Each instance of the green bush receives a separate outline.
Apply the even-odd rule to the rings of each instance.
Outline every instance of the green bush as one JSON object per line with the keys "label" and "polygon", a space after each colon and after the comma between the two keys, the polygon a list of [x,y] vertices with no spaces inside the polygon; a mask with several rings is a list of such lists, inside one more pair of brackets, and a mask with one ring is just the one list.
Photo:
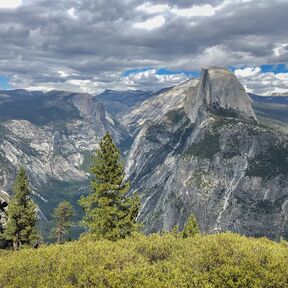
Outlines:
{"label": "green bush", "polygon": [[265,150],[258,153],[250,163],[248,168],[246,171],[246,176],[257,177],[261,177],[265,180],[269,180],[274,177],[278,176],[280,174],[287,176],[288,174],[288,145],[285,143],[279,143],[271,143]]}
{"label": "green bush", "polygon": [[220,146],[219,141],[220,135],[221,134],[217,133],[212,132],[214,133],[207,133],[201,141],[197,143],[192,143],[190,147],[186,150],[186,155],[193,155],[198,157],[204,159],[204,158],[211,159],[215,156],[214,155],[220,151]]}
{"label": "green bush", "polygon": [[184,239],[177,238],[168,233],[163,235],[155,235],[145,236],[136,234],[131,238],[115,242],[105,241],[95,241],[89,237],[85,237],[78,241],[68,243],[61,245],[56,244],[40,248],[38,250],[26,249],[16,252],[10,252],[0,253],[0,287],[97,287],[215,287],[266,287],[281,288],[288,287],[288,247],[286,242],[280,243],[275,243],[266,239],[257,239],[249,238],[230,233],[204,236],[198,235]]}

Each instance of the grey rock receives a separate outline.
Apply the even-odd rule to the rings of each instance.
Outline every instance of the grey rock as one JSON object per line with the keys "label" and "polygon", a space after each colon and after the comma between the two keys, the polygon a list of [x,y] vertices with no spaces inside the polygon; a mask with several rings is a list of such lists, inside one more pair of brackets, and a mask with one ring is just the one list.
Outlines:
{"label": "grey rock", "polygon": [[148,99],[131,111],[130,111],[122,116],[119,121],[124,125],[128,127],[133,131],[144,124],[146,120],[151,120],[155,121],[160,118],[164,114],[171,110],[183,107],[186,95],[190,94],[194,87],[198,84],[199,80],[193,78],[160,94]]}
{"label": "grey rock", "polygon": [[[140,117],[134,118],[140,125],[140,130],[134,141],[127,160],[126,171],[132,183],[132,192],[137,191],[141,195],[142,205],[139,220],[144,222],[146,232],[168,231],[178,223],[181,229],[191,212],[195,215],[203,232],[214,233],[228,230],[247,235],[264,236],[274,239],[288,238],[288,135],[276,129],[259,124],[252,109],[250,100],[235,77],[229,72],[220,68],[213,68],[203,71],[199,86],[186,87],[184,91],[189,91],[176,108],[174,102],[169,108],[169,102],[165,102],[165,110],[159,110],[156,119],[141,119],[144,123],[139,122]],[[159,96],[160,100],[164,98],[163,94]]]}
{"label": "grey rock", "polygon": [[24,167],[28,175],[32,187],[34,200],[39,206],[41,215],[45,218],[50,216],[50,212],[60,200],[67,199],[75,203],[82,193],[89,193],[89,164],[91,155],[98,147],[98,143],[106,131],[110,132],[119,146],[125,150],[131,141],[126,129],[117,122],[112,116],[105,112],[103,105],[99,103],[88,94],[80,94],[61,91],[52,91],[47,93],[37,92],[30,92],[22,90],[2,91],[0,99],[5,99],[0,105],[0,199],[6,199],[10,195],[13,181],[20,166]]}
{"label": "grey rock", "polygon": [[251,118],[256,121],[256,117],[251,106],[251,102],[249,97],[246,93],[244,88],[238,80],[235,75],[225,68],[214,67],[207,69],[202,69],[202,73],[197,91],[196,97],[187,97],[185,105],[187,114],[192,122],[196,122],[199,111],[209,108],[217,112],[217,110],[226,110],[234,113],[233,117],[243,117],[247,119]]}

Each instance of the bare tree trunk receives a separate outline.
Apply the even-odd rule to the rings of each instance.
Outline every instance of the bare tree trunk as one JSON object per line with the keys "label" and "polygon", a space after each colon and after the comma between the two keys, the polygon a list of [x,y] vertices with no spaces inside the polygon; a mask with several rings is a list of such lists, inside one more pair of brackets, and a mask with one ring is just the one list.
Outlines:
{"label": "bare tree trunk", "polygon": [[13,241],[13,250],[16,251],[19,249],[20,244],[18,239],[15,241]]}
{"label": "bare tree trunk", "polygon": [[60,243],[61,242],[61,238],[62,234],[60,229],[58,232],[57,230],[57,243]]}

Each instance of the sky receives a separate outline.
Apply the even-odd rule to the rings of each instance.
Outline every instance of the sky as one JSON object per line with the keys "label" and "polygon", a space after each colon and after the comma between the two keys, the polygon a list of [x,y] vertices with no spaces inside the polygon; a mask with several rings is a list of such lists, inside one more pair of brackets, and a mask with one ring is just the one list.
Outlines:
{"label": "sky", "polygon": [[0,89],[10,89],[21,88],[33,90],[48,90],[57,89],[96,94],[106,89],[125,90],[129,89],[156,90],[178,84],[192,77],[199,77],[201,69],[213,66],[223,66],[232,70],[249,92],[261,95],[268,95],[288,91],[288,0],[157,0],[151,1],[129,0],[0,0]]}

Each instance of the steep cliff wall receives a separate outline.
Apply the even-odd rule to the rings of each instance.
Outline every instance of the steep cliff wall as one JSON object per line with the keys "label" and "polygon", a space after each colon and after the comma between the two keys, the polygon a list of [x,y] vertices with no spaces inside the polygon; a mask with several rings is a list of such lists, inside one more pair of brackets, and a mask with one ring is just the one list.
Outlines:
{"label": "steep cliff wall", "polygon": [[149,120],[145,122],[135,140],[129,153],[126,170],[132,183],[133,189],[139,192],[142,198],[142,208],[139,218],[145,225],[146,231],[170,230],[175,224],[183,225],[190,214],[195,214],[203,232],[216,232],[229,230],[248,235],[265,236],[275,239],[288,238],[288,145],[288,135],[259,124],[251,107],[250,101],[242,86],[230,72],[221,68],[211,68],[203,72],[196,92],[187,94],[183,105],[159,115],[155,121]]}

